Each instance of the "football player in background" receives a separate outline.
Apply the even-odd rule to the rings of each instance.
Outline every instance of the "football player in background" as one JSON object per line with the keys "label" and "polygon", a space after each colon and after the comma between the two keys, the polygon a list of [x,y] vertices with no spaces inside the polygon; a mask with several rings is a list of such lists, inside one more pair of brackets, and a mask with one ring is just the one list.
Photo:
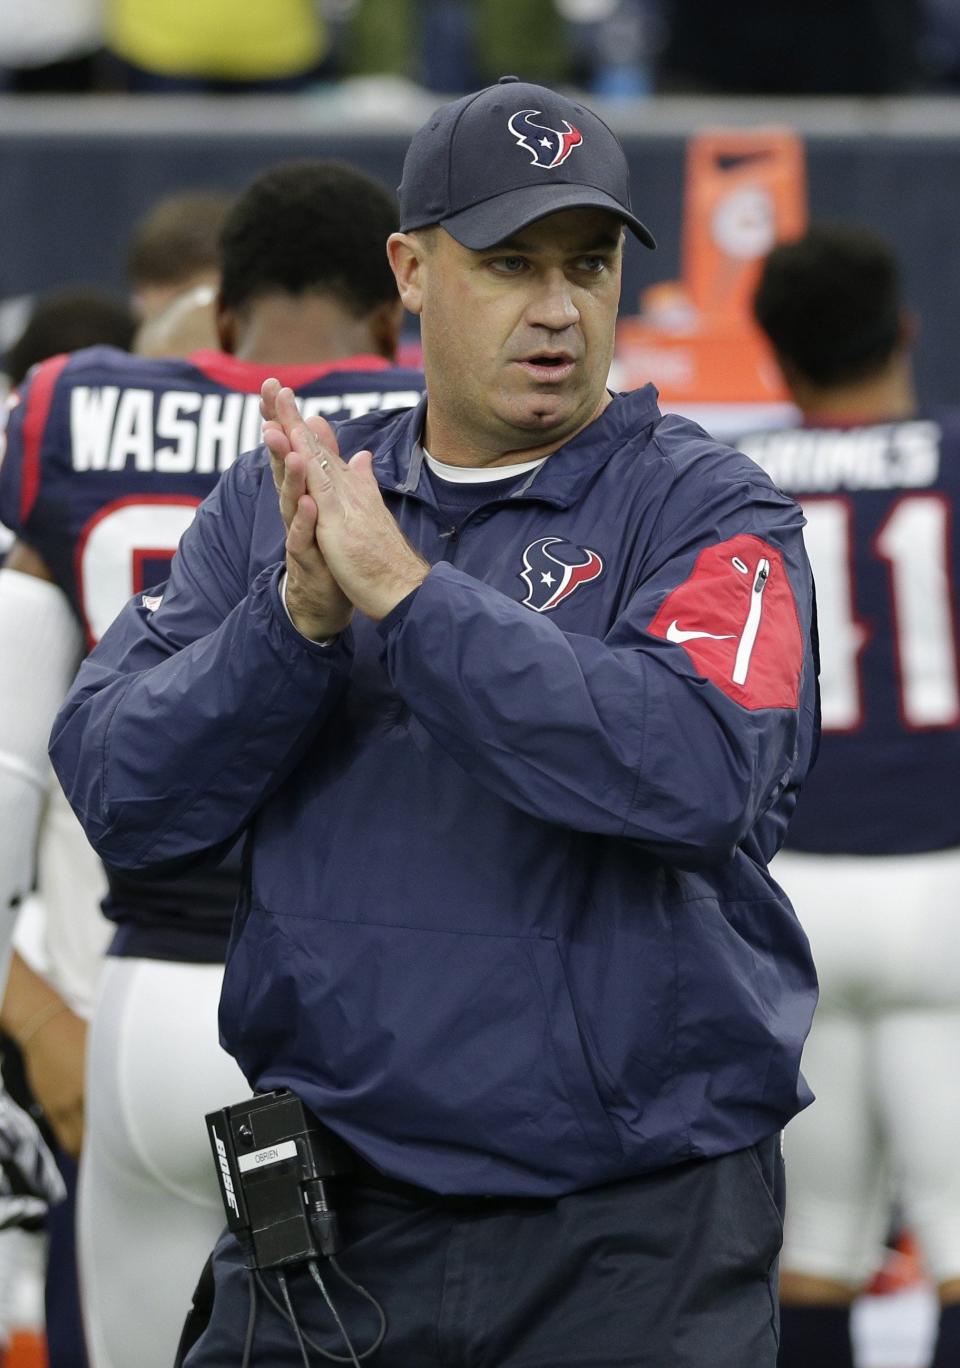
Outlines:
{"label": "football player in background", "polygon": [[815,226],[800,240],[775,247],[764,267],[754,306],[805,423],[802,429],[755,435],[739,442],[780,487],[800,499],[807,521],[805,539],[816,578],[821,650],[822,744],[773,873],[789,895],[811,940],[821,982],[821,1000],[804,1056],[804,1070],[818,1101],[789,1125],[786,1135],[789,1193],[781,1276],[781,1368],[850,1368],[849,1306],[879,1263],[894,1191],[919,1242],[942,1304],[934,1368],[960,1364],[960,1087],[956,1081],[960,1046],[960,805],[953,799],[960,757],[960,606],[954,569],[960,555],[960,412],[927,412],[918,407],[910,355],[915,326],[901,305],[896,262],[882,240],[855,228]]}
{"label": "football player in background", "polygon": [[[0,981],[6,978],[5,963],[15,916],[17,942],[25,957],[17,953],[0,1012],[0,1029],[6,1026],[8,1009],[15,1013],[20,1049],[5,1032],[0,1038],[4,1082],[12,1098],[0,1098],[0,1147],[4,1172],[0,1179],[0,1229],[9,1222],[44,1231],[46,1348],[50,1368],[85,1368],[75,1253],[76,1158],[82,1125],[82,1080],[88,997],[78,1001],[104,947],[107,924],[97,909],[104,890],[102,867],[84,837],[48,767],[39,755],[34,786],[25,794],[19,782],[0,786]],[[11,387],[19,386],[34,365],[57,353],[105,343],[129,351],[137,326],[128,304],[95,287],[50,290],[37,297],[21,334],[7,350],[4,364]],[[16,622],[10,631],[0,603],[0,697],[9,697],[8,681],[30,667],[7,646],[16,641]],[[6,1287],[25,1256],[19,1233],[0,1237],[0,1287]],[[43,897],[19,898],[34,878],[35,853],[38,878],[51,905],[69,908],[53,939],[47,936]],[[19,844],[24,801],[36,813],[43,812],[43,837],[36,852]],[[26,1076],[28,1072],[41,1090],[46,1134],[54,1148],[50,1153],[26,1111],[17,1115],[15,1102],[30,1110],[37,1105]],[[53,1176],[59,1196],[42,1217],[34,1213],[44,1204],[36,1197],[17,1196],[46,1175]],[[44,1028],[52,1015],[62,1015],[52,1054],[47,1049],[51,1036]],[[8,770],[12,756],[0,755],[0,772]],[[77,907],[89,908],[89,916],[76,916]],[[12,1159],[15,1172],[6,1174]]]}
{"label": "football player in background", "polygon": [[[10,418],[8,454],[0,471],[0,516],[18,535],[0,579],[0,600],[17,626],[13,657],[26,660],[0,710],[13,734],[0,748],[20,752],[20,772],[7,771],[2,782],[28,795],[43,757],[52,716],[85,646],[94,643],[130,594],[160,583],[180,535],[224,468],[260,439],[259,390],[267,375],[279,374],[298,391],[306,413],[338,418],[411,405],[420,397],[421,376],[393,366],[402,312],[383,245],[397,222],[394,200],[379,184],[343,165],[307,163],[267,171],[241,196],[224,226],[217,316],[222,351],[199,351],[185,360],[133,358],[105,347],[56,358],[34,370]],[[91,1031],[81,1189],[81,1262],[90,1357],[96,1368],[169,1368],[196,1278],[223,1220],[203,1124],[204,1111],[242,1096],[245,1081],[218,1043],[216,1015],[225,950],[238,882],[237,852],[218,867],[163,881],[111,876],[105,911],[118,925],[101,983]],[[25,804],[17,840],[21,849],[33,849],[37,812]],[[56,1056],[56,1035],[69,1014],[53,1009],[43,1023],[48,1054]]]}
{"label": "football player in background", "polygon": [[146,325],[156,318],[185,290],[200,287],[217,288],[220,271],[220,233],[235,198],[227,192],[213,189],[177,191],[160,199],[137,224],[131,236],[127,253],[126,271],[134,314]]}
{"label": "football player in background", "polygon": [[55,354],[100,344],[109,344],[128,352],[132,347],[136,330],[136,320],[127,303],[96,287],[71,287],[41,293],[34,299],[25,325],[2,359],[9,387],[13,389],[20,385],[31,367]]}
{"label": "football player in background", "polygon": [[[25,1067],[56,1145],[55,1157],[67,1185],[67,1198],[52,1205],[46,1219],[46,1346],[51,1368],[84,1368],[74,1251],[74,1203],[76,1168],[83,1123],[83,1058],[96,974],[111,930],[97,908],[105,890],[103,871],[55,782],[43,755],[38,752],[34,783],[28,795],[17,781],[0,791],[0,852],[0,983],[4,981],[14,917],[16,953],[0,1014],[0,1026],[15,1020],[28,1058],[13,1058],[17,1048],[5,1037],[5,1071],[21,1096]],[[211,300],[219,277],[219,234],[233,198],[222,191],[186,191],[160,199],[133,230],[126,263],[133,297],[129,304],[96,287],[54,288],[35,298],[24,329],[6,352],[3,391],[19,386],[32,366],[55,355],[105,343],[128,352],[137,338],[137,351],[170,356],[218,344]],[[20,842],[23,819],[31,809],[43,812],[37,851]],[[22,674],[27,664],[7,652],[0,669]],[[3,1136],[17,1134],[21,1156],[29,1129],[26,1118]],[[22,1177],[15,1177],[3,1209],[17,1206]],[[35,875],[40,894],[18,900]],[[0,554],[8,550],[9,532],[0,525]],[[50,1013],[60,1016],[56,1032],[44,1029]],[[52,676],[37,684],[38,690],[62,685]],[[29,1168],[38,1175],[53,1169],[52,1161]],[[208,301],[200,308],[193,301],[201,289]],[[6,623],[0,620],[0,641],[7,641]],[[7,769],[12,756],[0,756],[0,769]],[[0,1212],[0,1225],[16,1219]],[[53,910],[54,925],[47,922],[47,907]],[[78,906],[89,909],[89,915],[77,915]]]}

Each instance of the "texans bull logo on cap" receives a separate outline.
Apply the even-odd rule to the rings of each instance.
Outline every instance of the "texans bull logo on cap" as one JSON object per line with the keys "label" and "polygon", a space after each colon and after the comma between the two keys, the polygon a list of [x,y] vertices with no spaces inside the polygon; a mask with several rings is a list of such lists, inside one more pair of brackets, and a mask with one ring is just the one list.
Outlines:
{"label": "texans bull logo on cap", "polygon": [[[602,558],[593,550],[576,546],[559,537],[554,536],[539,539],[526,547],[523,556],[524,569],[519,573],[529,592],[521,603],[537,612],[548,612],[570,596],[578,587],[599,577],[604,568]],[[548,551],[549,546],[561,546],[574,555],[585,556],[585,560],[572,563],[560,559]]]}
{"label": "texans bull logo on cap", "polygon": [[508,121],[508,128],[517,141],[519,146],[531,153],[532,164],[544,169],[552,169],[563,163],[574,149],[582,144],[583,137],[579,130],[567,121],[563,120],[566,131],[562,132],[535,122],[530,116],[540,114],[541,110],[526,109],[516,112]]}
{"label": "texans bull logo on cap", "polygon": [[469,251],[485,251],[508,240],[530,224],[551,214],[576,209],[606,210],[627,225],[641,243],[654,249],[655,238],[631,210],[629,188],[629,170],[622,146],[610,128],[587,108],[550,89],[504,76],[498,83],[442,107],[416,134],[407,153],[399,192],[401,232],[407,233],[437,224]]}

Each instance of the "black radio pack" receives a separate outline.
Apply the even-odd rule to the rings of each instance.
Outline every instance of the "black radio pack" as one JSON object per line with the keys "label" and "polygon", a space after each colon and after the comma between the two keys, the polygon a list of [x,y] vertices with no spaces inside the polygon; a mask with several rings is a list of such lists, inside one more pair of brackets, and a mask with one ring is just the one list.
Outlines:
{"label": "black radio pack", "polygon": [[332,1255],[341,1247],[336,1214],[330,1204],[325,1181],[352,1172],[352,1153],[341,1141],[307,1112],[299,1098],[287,1089],[261,1094],[205,1116],[229,1226],[242,1244],[248,1269],[267,1269]]}

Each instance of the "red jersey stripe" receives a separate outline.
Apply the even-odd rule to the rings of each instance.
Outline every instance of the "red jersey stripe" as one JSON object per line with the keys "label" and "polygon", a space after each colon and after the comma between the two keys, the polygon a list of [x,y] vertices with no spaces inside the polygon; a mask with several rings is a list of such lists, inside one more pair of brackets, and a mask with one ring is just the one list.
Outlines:
{"label": "red jersey stripe", "polygon": [[31,379],[27,408],[23,420],[23,449],[20,506],[20,526],[25,525],[34,505],[39,490],[41,473],[40,456],[42,441],[56,384],[69,358],[66,353],[48,359],[40,364]]}
{"label": "red jersey stripe", "polygon": [[360,354],[339,358],[325,364],[278,365],[270,366],[241,360],[232,355],[212,350],[201,350],[191,354],[187,360],[215,383],[239,392],[258,393],[266,379],[275,378],[295,390],[335,371],[378,371],[392,368],[391,363],[383,357],[372,354]]}

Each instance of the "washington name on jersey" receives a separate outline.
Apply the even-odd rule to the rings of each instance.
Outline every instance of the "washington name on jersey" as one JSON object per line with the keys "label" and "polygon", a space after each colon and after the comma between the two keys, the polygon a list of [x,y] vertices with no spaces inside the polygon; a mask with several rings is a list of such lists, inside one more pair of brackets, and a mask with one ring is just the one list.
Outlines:
{"label": "washington name on jersey", "polygon": [[423,387],[420,372],[394,367],[381,357],[366,354],[326,364],[264,368],[218,352],[198,352],[185,359],[143,359],[109,347],[96,347],[46,361],[33,370],[9,417],[7,453],[0,468],[0,520],[39,553],[82,619],[90,644],[96,642],[130,596],[164,579],[169,561],[197,506],[241,452],[260,445],[259,390],[271,373],[295,390],[305,417],[322,414],[335,422],[379,410],[408,409],[418,402]]}
{"label": "washington name on jersey", "polygon": [[[207,392],[181,389],[125,388],[110,384],[101,386],[77,385],[70,391],[69,446],[71,465],[76,472],[133,470],[166,474],[219,474],[229,467],[240,453],[259,445],[262,421],[258,394]],[[306,394],[299,401],[304,417],[353,418],[375,411],[413,407],[421,396],[418,389],[372,390]]]}

